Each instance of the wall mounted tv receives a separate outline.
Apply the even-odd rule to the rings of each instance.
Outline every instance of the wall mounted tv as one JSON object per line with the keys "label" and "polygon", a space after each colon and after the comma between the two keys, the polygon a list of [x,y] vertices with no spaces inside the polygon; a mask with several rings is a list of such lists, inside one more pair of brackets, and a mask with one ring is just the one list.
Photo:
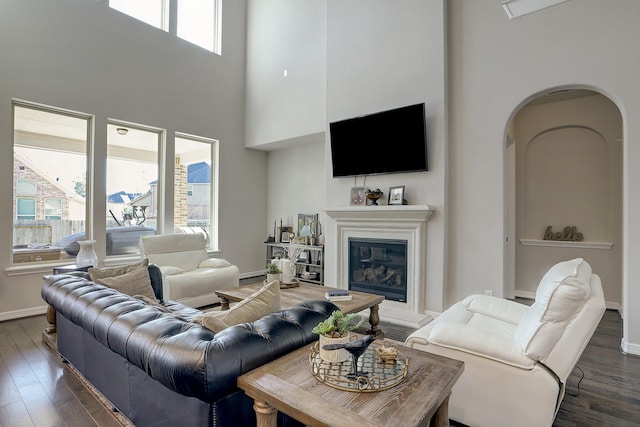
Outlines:
{"label": "wall mounted tv", "polygon": [[428,171],[425,104],[421,103],[330,123],[330,137],[333,177],[338,177],[422,171]]}

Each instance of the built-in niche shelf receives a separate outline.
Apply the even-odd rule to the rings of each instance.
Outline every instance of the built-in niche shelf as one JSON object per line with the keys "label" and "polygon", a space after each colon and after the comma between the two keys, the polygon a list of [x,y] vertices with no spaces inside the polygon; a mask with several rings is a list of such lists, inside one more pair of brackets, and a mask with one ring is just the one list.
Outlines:
{"label": "built-in niche shelf", "polygon": [[550,240],[528,239],[520,239],[520,244],[524,246],[558,247],[573,248],[579,248],[596,249],[607,250],[612,249],[613,243],[609,242],[587,242],[583,241],[579,242],[575,241],[562,241]]}

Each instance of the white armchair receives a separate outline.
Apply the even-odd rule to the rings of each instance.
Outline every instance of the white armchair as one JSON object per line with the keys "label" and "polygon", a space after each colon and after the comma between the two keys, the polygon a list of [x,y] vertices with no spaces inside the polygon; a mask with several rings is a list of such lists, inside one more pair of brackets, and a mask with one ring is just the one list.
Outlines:
{"label": "white armchair", "polygon": [[142,256],[148,258],[149,262],[159,266],[163,277],[163,298],[180,302],[193,307],[200,307],[219,302],[219,298],[215,294],[216,290],[227,289],[239,286],[239,269],[226,260],[219,258],[209,258],[206,250],[204,236],[200,234],[168,234],[160,235],[144,236],[140,238],[140,250]]}
{"label": "white armchair", "polygon": [[582,258],[556,264],[544,275],[537,289],[535,302],[530,306],[491,296],[473,295],[447,309],[435,320],[412,333],[405,341],[405,345],[465,362],[465,371],[453,388],[449,403],[450,419],[475,427],[492,426],[529,426],[534,427],[551,426],[564,395],[566,381],[598,325],[605,310],[605,302],[600,279]]}

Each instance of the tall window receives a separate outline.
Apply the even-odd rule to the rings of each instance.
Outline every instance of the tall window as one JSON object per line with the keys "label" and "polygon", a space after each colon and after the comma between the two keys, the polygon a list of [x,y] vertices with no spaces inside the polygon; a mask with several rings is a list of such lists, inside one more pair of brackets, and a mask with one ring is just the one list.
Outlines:
{"label": "tall window", "polygon": [[107,226],[106,247],[106,255],[124,255],[138,252],[139,237],[148,234],[154,234],[157,229],[158,209],[158,179],[159,149],[162,131],[138,125],[110,122],[107,131],[107,166],[106,187],[107,203],[106,222]]}
{"label": "tall window", "polygon": [[177,228],[185,232],[199,232],[205,235],[209,247],[215,247],[215,230],[212,226],[212,218],[214,218],[214,206],[216,183],[215,179],[217,175],[212,165],[216,165],[216,140],[180,134],[175,137],[175,148],[174,211],[174,223]]}
{"label": "tall window", "polygon": [[[14,254],[40,250],[44,248],[60,248],[60,258],[71,258],[76,255],[66,251],[65,237],[77,233],[84,236],[86,207],[84,190],[86,181],[87,150],[90,115],[14,101],[13,109],[14,121],[13,143],[14,147],[14,207],[13,240]],[[30,258],[14,257],[15,262]]]}

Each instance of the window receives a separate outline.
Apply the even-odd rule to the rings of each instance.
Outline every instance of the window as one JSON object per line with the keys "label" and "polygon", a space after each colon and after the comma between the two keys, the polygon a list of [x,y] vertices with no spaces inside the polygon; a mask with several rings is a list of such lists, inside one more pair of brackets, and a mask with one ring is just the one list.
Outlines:
{"label": "window", "polygon": [[44,200],[44,215],[46,220],[62,220],[62,199],[56,198],[48,198]]}
{"label": "window", "polygon": [[16,219],[21,220],[36,220],[36,198],[17,198],[16,201]]}
{"label": "window", "polygon": [[[156,234],[164,214],[164,206],[174,207],[174,228],[165,232],[181,231],[202,233],[207,240],[209,248],[217,248],[217,174],[218,148],[216,140],[184,134],[175,134],[175,167],[171,169],[171,163],[161,168],[161,153],[166,151],[164,130],[143,125],[107,119],[107,135],[105,188],[96,189],[88,177],[93,159],[88,158],[94,116],[21,101],[13,101],[14,126],[13,133],[14,166],[13,199],[13,235],[14,263],[44,259],[33,254],[48,249],[47,260],[58,259],[55,252],[51,256],[51,247],[59,251],[60,259],[74,259],[77,253],[79,240],[96,239],[98,245],[104,245],[106,256],[137,255],[140,236]],[[106,199],[106,212],[88,216],[89,202],[102,206],[102,200],[96,200],[96,196]],[[175,174],[174,190],[162,188],[164,180],[160,173],[165,170]],[[93,222],[106,225],[106,234],[96,236],[91,233]]]}
{"label": "window", "polygon": [[217,9],[218,1],[210,0],[178,0],[177,21],[177,36],[212,52],[220,53],[218,31],[220,27],[217,23],[217,18],[219,14]]}
{"label": "window", "polygon": [[114,9],[155,27],[166,31],[168,28],[168,15],[167,11],[168,1],[162,0],[109,0],[109,6]]}
{"label": "window", "polygon": [[215,231],[212,225],[212,218],[215,218],[215,206],[211,200],[215,200],[216,180],[217,173],[212,165],[216,164],[217,153],[215,140],[187,135],[180,134],[175,137],[175,156],[174,199],[174,221],[175,227],[187,232],[200,232],[204,234],[210,248],[214,248],[216,244],[215,239]]}
{"label": "window", "polygon": [[[171,34],[214,53],[221,54],[220,30],[221,26],[220,0],[109,0],[109,6],[114,9]],[[175,10],[175,27],[171,24],[169,17]]]}
{"label": "window", "polygon": [[[13,199],[16,214],[13,226],[13,247],[23,251],[29,248],[55,247],[63,238],[76,233],[85,234],[86,204],[84,190],[87,174],[87,147],[91,116],[50,107],[15,101],[13,105],[14,191]],[[62,250],[60,256],[71,258],[76,255]],[[14,260],[20,260],[24,258],[14,256]]]}
{"label": "window", "polygon": [[[106,191],[107,203],[106,222],[107,228],[106,255],[122,255],[138,253],[138,240],[141,235],[154,234],[157,229],[159,203],[158,198],[161,193],[158,188],[159,152],[162,131],[135,124],[127,124],[111,121],[107,127],[107,168]],[[130,240],[122,241],[126,236],[130,236]]]}

